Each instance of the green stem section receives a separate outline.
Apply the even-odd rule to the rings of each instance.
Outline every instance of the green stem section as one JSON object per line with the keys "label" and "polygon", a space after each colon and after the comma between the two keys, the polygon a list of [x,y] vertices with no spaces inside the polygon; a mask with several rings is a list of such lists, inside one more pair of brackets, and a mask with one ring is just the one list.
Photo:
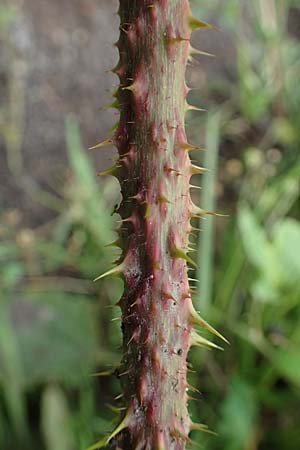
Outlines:
{"label": "green stem section", "polygon": [[184,123],[186,110],[190,109],[186,101],[188,90],[185,81],[185,70],[188,58],[191,52],[190,39],[192,29],[209,26],[192,17],[188,0],[120,0],[120,37],[116,45],[119,50],[120,60],[113,72],[120,78],[120,86],[115,95],[116,99],[112,106],[120,108],[120,122],[113,138],[95,147],[112,143],[117,146],[119,157],[115,166],[104,173],[116,176],[121,184],[122,201],[117,212],[122,216],[117,244],[122,246],[122,254],[117,266],[101,276],[119,274],[124,278],[124,293],[119,303],[122,313],[123,348],[124,354],[119,375],[123,389],[126,411],[119,426],[105,442],[114,441],[116,448],[126,450],[183,450],[189,440],[190,429],[206,429],[201,425],[193,424],[188,413],[187,355],[191,345],[215,346],[199,335],[192,326],[199,325],[217,334],[196,312],[192,304],[187,263],[195,264],[189,256],[189,233],[193,228],[190,223],[191,219],[206,212],[192,203],[189,190],[191,175],[203,173],[204,169],[191,164],[188,151],[196,148],[187,142]]}
{"label": "green stem section", "polygon": [[123,449],[179,450],[183,448],[190,429],[190,423],[187,408],[186,358],[190,342],[191,324],[189,320],[190,297],[185,256],[188,243],[189,219],[189,179],[190,161],[184,145],[186,141],[184,129],[185,99],[187,91],[185,84],[185,68],[188,55],[188,42],[190,35],[188,25],[188,2],[172,0],[166,2],[120,1],[121,34],[118,44],[120,52],[120,63],[118,69],[121,85],[117,95],[121,108],[120,124],[115,137],[120,156],[119,178],[123,197],[119,212],[123,220],[121,234],[122,241],[126,246],[121,264],[125,280],[125,290],[121,302],[124,339],[124,354],[121,379],[128,408],[125,431],[118,435],[118,446]]}

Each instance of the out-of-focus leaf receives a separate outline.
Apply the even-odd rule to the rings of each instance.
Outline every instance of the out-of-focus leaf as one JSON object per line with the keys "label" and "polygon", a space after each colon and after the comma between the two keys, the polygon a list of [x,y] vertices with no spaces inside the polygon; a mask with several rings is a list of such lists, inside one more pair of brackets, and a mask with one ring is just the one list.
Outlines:
{"label": "out-of-focus leaf", "polygon": [[[5,402],[8,417],[13,425],[15,434],[17,438],[25,443],[27,439],[27,422],[23,380],[24,373],[22,363],[20,347],[12,321],[9,308],[10,304],[10,293],[4,290],[4,285],[2,285],[2,289],[0,293],[0,382]],[[12,285],[15,277],[11,277]],[[12,270],[12,273],[18,273],[18,271]]]}
{"label": "out-of-focus leaf", "polygon": [[23,264],[17,261],[15,261],[7,264],[3,264],[3,266],[1,269],[1,278],[2,290],[5,286],[5,288],[9,288],[15,284],[24,274],[24,268]]}
{"label": "out-of-focus leaf", "polygon": [[259,120],[264,115],[268,114],[270,105],[275,92],[267,88],[266,78],[266,74],[256,69],[253,63],[253,49],[250,43],[242,42],[239,48],[238,55],[239,87],[239,94],[240,100],[239,105],[242,111],[244,117],[254,122]]}
{"label": "out-of-focus leaf", "polygon": [[66,141],[68,154],[73,172],[75,176],[74,179],[67,188],[66,194],[69,199],[70,205],[70,210],[69,219],[75,224],[82,224],[90,231],[96,243],[102,246],[114,240],[114,233],[112,233],[113,223],[109,208],[108,208],[100,191],[99,186],[96,182],[96,178],[87,154],[83,149],[78,125],[74,118],[69,117],[66,123]]}
{"label": "out-of-focus leaf", "polygon": [[291,382],[295,383],[300,387],[300,350],[295,348],[291,349],[282,348],[277,350],[275,354],[273,362],[278,371]]}
{"label": "out-of-focus leaf", "polygon": [[272,245],[268,240],[263,228],[260,227],[250,209],[244,207],[240,209],[238,216],[238,221],[240,232],[242,237],[243,243],[247,258],[258,271],[260,277],[255,286],[255,295],[264,300],[272,300],[276,295],[276,289],[280,284],[280,274],[281,276],[280,265],[275,250]]}
{"label": "out-of-focus leaf", "polygon": [[231,385],[229,392],[222,405],[222,416],[219,429],[220,436],[225,440],[223,448],[227,450],[240,450],[247,449],[252,436],[255,431],[254,429],[257,415],[258,406],[254,388],[241,378],[234,378]]}
{"label": "out-of-focus leaf", "polygon": [[274,231],[274,244],[277,257],[280,262],[282,270],[283,281],[294,283],[299,281],[300,277],[300,226],[297,220],[287,218],[277,225]]}
{"label": "out-of-focus leaf", "polygon": [[67,400],[62,390],[58,387],[54,385],[48,385],[43,392],[41,409],[42,421],[42,430],[45,444],[47,450],[74,450],[75,448],[74,438],[71,427],[71,415],[68,407]]}
{"label": "out-of-focus leaf", "polygon": [[96,184],[95,176],[88,158],[86,152],[83,151],[80,133],[78,125],[75,119],[71,116],[66,119],[66,139],[68,155],[73,171],[78,181],[79,181],[85,186],[89,189],[96,189],[97,185]]}
{"label": "out-of-focus leaf", "polygon": [[0,243],[0,260],[1,264],[7,262],[8,258],[13,258],[17,257],[18,250],[15,244],[11,242]]}
{"label": "out-of-focus leaf", "polygon": [[243,242],[247,257],[252,264],[258,269],[263,270],[266,263],[273,259],[273,254],[272,250],[271,245],[268,241],[264,231],[258,224],[252,212],[248,208],[244,207],[239,210],[238,217],[238,222],[240,231],[242,236]]}
{"label": "out-of-focus leaf", "polygon": [[17,17],[17,9],[13,6],[0,5],[0,31],[3,31],[13,24]]}
{"label": "out-of-focus leaf", "polygon": [[260,278],[251,284],[251,291],[253,295],[254,299],[255,298],[271,301],[275,301],[278,297],[278,290],[274,288],[274,286],[270,283],[268,279],[261,277]]}
{"label": "out-of-focus leaf", "polygon": [[59,269],[66,261],[67,254],[65,248],[61,245],[55,242],[48,240],[50,241],[43,241],[37,242],[36,246],[36,250],[41,258],[41,264],[43,272],[44,273],[50,272]]}
{"label": "out-of-focus leaf", "polygon": [[294,142],[298,140],[299,138],[297,134],[297,129],[293,125],[290,120],[287,119],[283,117],[279,117],[281,118],[275,118],[272,124],[272,131],[274,135],[274,138],[284,145],[290,145]]}
{"label": "out-of-focus leaf", "polygon": [[19,346],[24,372],[25,382],[29,384],[54,380],[66,381],[70,384],[76,385],[82,381],[83,377],[87,376],[93,371],[97,350],[96,316],[88,297],[69,295],[57,292],[57,293],[35,295],[30,298],[25,298],[13,301],[11,305],[12,320]]}

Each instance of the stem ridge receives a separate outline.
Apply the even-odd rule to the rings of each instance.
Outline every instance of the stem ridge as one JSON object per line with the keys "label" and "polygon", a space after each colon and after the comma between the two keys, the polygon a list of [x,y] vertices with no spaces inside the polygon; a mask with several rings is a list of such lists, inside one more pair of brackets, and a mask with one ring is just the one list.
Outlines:
{"label": "stem ridge", "polygon": [[188,413],[187,355],[191,345],[218,347],[197,334],[194,325],[198,325],[221,337],[219,333],[200,317],[193,308],[189,284],[187,263],[195,264],[187,254],[189,247],[189,235],[193,228],[190,223],[192,217],[206,213],[192,203],[189,190],[191,176],[202,173],[206,169],[192,165],[188,151],[198,149],[187,142],[184,122],[187,105],[186,98],[189,90],[185,81],[185,69],[191,53],[199,53],[189,45],[192,29],[211,26],[192,17],[188,0],[119,0],[120,36],[116,45],[119,50],[120,60],[113,72],[119,77],[120,83],[112,107],[120,109],[120,120],[113,137],[92,148],[114,144],[118,150],[119,157],[114,167],[103,173],[117,176],[121,187],[122,201],[117,211],[122,221],[117,242],[122,248],[122,254],[117,266],[96,279],[110,275],[121,275],[124,280],[124,292],[119,303],[122,311],[123,355],[120,372],[126,410],[119,426],[105,442],[106,446],[110,441],[118,450],[183,450],[188,442],[191,429],[207,430],[205,426],[193,424]]}

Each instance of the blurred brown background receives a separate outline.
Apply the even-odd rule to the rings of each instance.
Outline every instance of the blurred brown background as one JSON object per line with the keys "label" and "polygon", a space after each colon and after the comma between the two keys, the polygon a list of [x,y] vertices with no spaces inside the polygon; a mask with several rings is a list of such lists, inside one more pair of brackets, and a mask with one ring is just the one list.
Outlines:
{"label": "blurred brown background", "polygon": [[[107,71],[114,66],[117,60],[117,52],[112,45],[118,36],[117,1],[92,0],[56,1],[11,0],[6,4],[11,21],[1,35],[0,74],[1,128],[4,132],[1,136],[1,184],[4,191],[1,200],[6,207],[22,207],[29,221],[41,222],[46,211],[40,209],[36,202],[31,202],[22,187],[30,185],[28,177],[32,176],[39,185],[48,190],[57,192],[64,176],[64,169],[67,163],[65,145],[64,123],[66,115],[71,113],[76,116],[81,127],[84,144],[87,148],[106,135],[116,118],[111,111],[99,112],[98,108],[110,102],[110,93],[116,86],[116,78]],[[20,173],[16,180],[8,170],[6,154],[10,160],[19,159],[11,163],[14,169]],[[3,10],[5,5],[2,0]]]}

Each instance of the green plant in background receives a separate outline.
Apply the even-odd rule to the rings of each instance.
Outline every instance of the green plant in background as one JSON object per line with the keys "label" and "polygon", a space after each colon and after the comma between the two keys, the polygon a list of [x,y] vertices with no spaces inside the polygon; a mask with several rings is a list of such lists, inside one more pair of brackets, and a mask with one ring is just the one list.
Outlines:
{"label": "green plant in background", "polygon": [[189,46],[192,29],[212,27],[193,17],[187,0],[176,0],[132,2],[121,0],[119,9],[121,34],[117,45],[121,59],[113,72],[119,76],[120,84],[113,107],[120,108],[120,122],[112,139],[99,144],[94,149],[111,143],[117,146],[119,157],[114,166],[102,173],[116,176],[121,186],[122,200],[117,212],[122,216],[116,245],[122,247],[122,254],[114,267],[96,279],[112,275],[121,275],[124,280],[124,292],[119,302],[122,312],[123,349],[124,354],[119,371],[124,397],[121,422],[109,437],[90,448],[98,448],[114,440],[116,448],[166,450],[184,449],[189,441],[189,432],[195,429],[206,431],[207,426],[192,422],[187,409],[188,391],[193,389],[187,382],[187,355],[191,346],[218,347],[199,333],[197,326],[222,338],[196,311],[192,303],[192,290],[189,285],[188,268],[187,264],[196,265],[189,255],[194,249],[189,237],[191,231],[198,230],[190,223],[194,219],[212,213],[195,205],[190,196],[190,180],[193,175],[204,173],[206,169],[191,163],[188,152],[198,148],[188,143],[185,131],[185,113],[190,109],[198,109],[187,104],[188,87],[185,82],[185,71],[189,56],[197,51]]}
{"label": "green plant in background", "polygon": [[[208,355],[200,362],[193,358],[194,366],[204,378],[203,366],[224,393],[218,398],[213,382],[202,378],[202,388],[209,396],[205,411],[208,421],[217,421],[218,435],[205,442],[208,449],[288,448],[297,449],[300,444],[297,432],[297,412],[299,405],[299,325],[300,293],[295,281],[299,259],[298,247],[299,195],[299,110],[294,101],[300,93],[296,86],[300,60],[300,43],[291,26],[294,18],[299,16],[299,4],[290,1],[280,3],[272,1],[237,2],[232,0],[225,3],[216,1],[207,3],[206,17],[209,21],[213,12],[219,11],[219,22],[231,32],[232,38],[237,44],[237,64],[232,73],[233,81],[215,79],[211,87],[211,98],[231,92],[231,99],[222,106],[222,128],[214,131],[221,156],[219,178],[221,182],[219,197],[225,205],[234,192],[236,203],[236,211],[227,227],[223,241],[216,239],[214,286],[210,286],[212,298],[207,317],[231,330],[231,351],[224,355],[216,354],[214,360]],[[202,233],[199,250],[209,248],[212,244],[204,242],[210,236]],[[222,401],[220,417],[213,412]],[[195,405],[194,414],[204,411]],[[199,285],[206,289],[207,278]],[[195,11],[200,6],[194,1]],[[210,410],[212,402],[215,406]]]}
{"label": "green plant in background", "polygon": [[[76,121],[69,117],[66,122],[66,139],[72,173],[62,191],[63,212],[55,217],[51,224],[32,229],[22,227],[20,212],[16,210],[4,211],[1,217],[1,242],[0,246],[1,276],[0,378],[4,396],[4,409],[0,417],[0,447],[4,449],[17,448],[21,450],[37,448],[41,445],[47,450],[72,450],[79,447],[83,449],[104,426],[110,426],[106,419],[96,420],[95,405],[95,383],[91,375],[98,364],[113,364],[118,358],[115,350],[109,350],[110,346],[116,345],[118,333],[115,322],[109,325],[111,338],[105,349],[99,345],[99,337],[103,342],[103,335],[99,336],[99,315],[109,316],[110,312],[105,310],[105,304],[117,295],[120,288],[116,285],[100,291],[89,281],[96,276],[95,267],[105,267],[111,259],[110,250],[103,245],[112,232],[113,221],[107,210],[107,202],[113,201],[115,189],[111,183],[99,189],[90,163],[82,146]],[[41,390],[37,411],[40,410],[40,426],[34,422],[28,413],[28,395],[34,393]],[[70,394],[76,389],[79,399],[74,403]],[[76,413],[71,409],[70,401],[75,405]]]}

